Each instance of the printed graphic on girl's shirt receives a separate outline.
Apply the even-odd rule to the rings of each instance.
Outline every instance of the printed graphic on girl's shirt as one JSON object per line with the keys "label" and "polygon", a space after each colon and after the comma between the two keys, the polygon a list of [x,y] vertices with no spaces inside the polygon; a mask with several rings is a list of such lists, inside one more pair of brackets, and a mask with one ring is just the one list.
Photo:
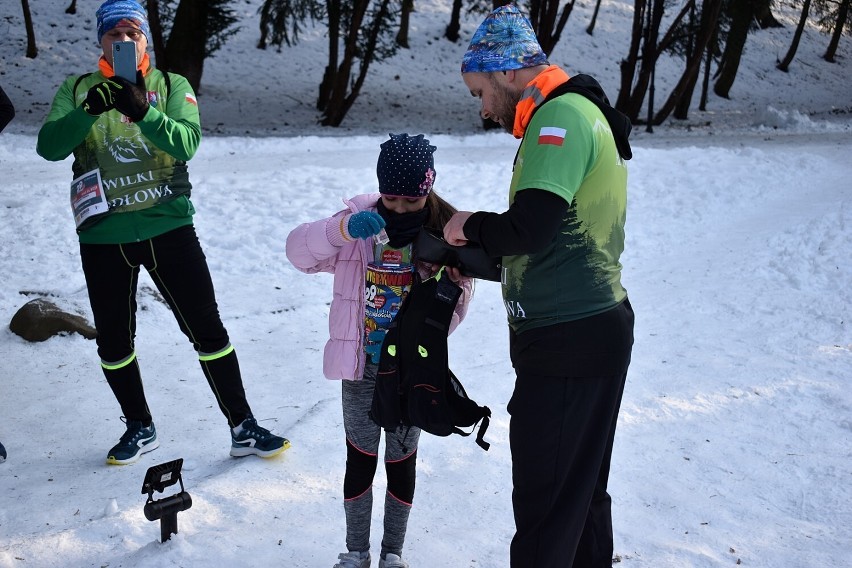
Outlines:
{"label": "printed graphic on girl's shirt", "polygon": [[403,300],[410,290],[414,279],[414,266],[411,262],[411,245],[398,250],[387,246],[377,245],[375,257],[378,261],[368,264],[365,276],[365,332],[364,340],[365,346],[372,344],[369,340],[369,334],[376,330],[387,330],[391,322],[398,312]]}

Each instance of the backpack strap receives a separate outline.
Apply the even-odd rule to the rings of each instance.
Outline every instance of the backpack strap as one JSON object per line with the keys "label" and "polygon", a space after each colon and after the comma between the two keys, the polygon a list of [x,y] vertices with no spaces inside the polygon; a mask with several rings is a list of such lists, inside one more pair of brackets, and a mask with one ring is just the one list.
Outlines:
{"label": "backpack strap", "polygon": [[76,80],[74,84],[72,94],[74,102],[75,100],[76,102],[76,97],[77,89],[79,85],[84,79],[92,74],[93,73],[87,73],[80,75]]}
{"label": "backpack strap", "polygon": [[601,110],[608,122],[614,138],[619,155],[624,160],[630,160],[632,156],[632,150],[628,139],[632,129],[632,124],[629,118],[624,114],[612,107],[601,86],[593,77],[585,74],[579,74],[573,76],[566,82],[558,86],[548,94],[544,101],[533,110],[533,114],[551,100],[568,93],[578,93],[592,102]]}
{"label": "backpack strap", "polygon": [[483,416],[480,428],[479,428],[477,436],[475,440],[476,444],[486,451],[488,451],[490,447],[490,443],[484,441],[484,436],[489,426],[490,422],[490,409],[484,408],[488,410],[488,414]]}
{"label": "backpack strap", "polygon": [[[475,441],[483,450],[488,451],[491,445],[484,440],[484,436],[490,424],[491,411],[489,407],[485,406],[480,406],[471,401],[469,408],[475,408],[479,416],[473,424],[470,432],[463,430],[457,426],[453,427],[453,432],[467,438],[479,425],[479,429]],[[448,369],[450,386],[465,399],[470,400],[464,388],[461,383],[451,370]]]}
{"label": "backpack strap", "polygon": [[168,100],[170,89],[171,91],[171,83],[170,74],[167,70],[162,72],[164,79],[166,89],[165,94],[166,100]]}

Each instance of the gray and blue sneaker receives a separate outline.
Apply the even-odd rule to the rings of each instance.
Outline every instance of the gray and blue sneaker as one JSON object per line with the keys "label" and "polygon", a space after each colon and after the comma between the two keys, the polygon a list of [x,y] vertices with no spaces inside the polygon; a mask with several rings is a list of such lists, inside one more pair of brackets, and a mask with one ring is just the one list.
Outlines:
{"label": "gray and blue sneaker", "polygon": [[231,430],[232,443],[230,455],[236,457],[255,455],[265,458],[276,456],[291,446],[288,439],[274,435],[268,430],[258,425],[257,420],[250,414],[241,424]]}
{"label": "gray and blue sneaker", "polygon": [[2,443],[0,443],[0,462],[6,461],[5,460],[7,456],[7,453]]}
{"label": "gray and blue sneaker", "polygon": [[333,568],[369,568],[371,563],[371,557],[369,551],[350,551],[338,555],[339,562],[334,565]]}
{"label": "gray and blue sneaker", "polygon": [[118,442],[109,452],[106,462],[112,465],[126,465],[138,461],[143,453],[149,452],[157,448],[159,444],[153,422],[147,427],[143,426],[142,421],[126,421],[127,429]]}
{"label": "gray and blue sneaker", "polygon": [[409,568],[408,563],[401,559],[398,555],[391,553],[387,553],[384,558],[380,558],[379,564],[379,568]]}

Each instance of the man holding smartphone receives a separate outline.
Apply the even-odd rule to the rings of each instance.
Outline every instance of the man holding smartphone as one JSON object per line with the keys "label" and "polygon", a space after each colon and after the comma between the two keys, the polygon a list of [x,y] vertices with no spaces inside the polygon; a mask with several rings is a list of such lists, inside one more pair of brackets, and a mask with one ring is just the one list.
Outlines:
{"label": "man holding smartphone", "polygon": [[[135,347],[136,290],[140,266],[144,266],[178,321],[178,326],[194,346],[204,375],[231,429],[231,455],[271,457],[284,451],[290,442],[258,425],[247,402],[236,353],[220,317],[209,270],[194,228],[187,163],[197,150],[201,136],[198,106],[192,88],[183,76],[154,69],[146,49],[150,33],[145,8],[133,0],[107,0],[97,11],[97,32],[103,51],[96,73],[70,77],[60,86],[38,138],[37,152],[50,161],[61,161],[73,152],[72,212],[77,225],[82,265],[98,335],[97,342],[102,370],[120,406],[127,430],[107,454],[107,464],[128,465],[160,445],[144,392]],[[132,42],[137,62],[133,81],[114,75],[113,45],[118,42]]]}

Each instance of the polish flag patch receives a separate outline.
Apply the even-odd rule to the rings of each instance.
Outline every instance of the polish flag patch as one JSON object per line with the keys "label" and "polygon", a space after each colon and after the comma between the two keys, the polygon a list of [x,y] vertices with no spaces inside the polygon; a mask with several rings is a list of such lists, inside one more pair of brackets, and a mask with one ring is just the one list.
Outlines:
{"label": "polish flag patch", "polygon": [[197,102],[196,97],[189,93],[185,93],[185,101],[193,105],[197,106]]}
{"label": "polish flag patch", "polygon": [[555,127],[542,127],[539,134],[538,143],[539,145],[546,144],[562,146],[566,135],[566,129]]}

